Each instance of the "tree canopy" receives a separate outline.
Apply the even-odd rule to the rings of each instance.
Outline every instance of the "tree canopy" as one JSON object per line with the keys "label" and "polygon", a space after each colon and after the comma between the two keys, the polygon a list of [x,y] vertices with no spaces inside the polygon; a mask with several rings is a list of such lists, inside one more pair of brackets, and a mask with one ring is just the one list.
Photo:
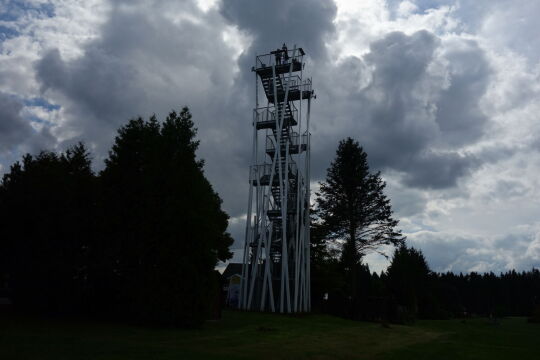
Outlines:
{"label": "tree canopy", "polygon": [[[339,142],[335,158],[328,169],[325,181],[320,183],[320,191],[317,193],[313,234],[315,235],[316,245],[314,255],[324,254],[324,242],[335,241],[330,247],[340,248],[340,264],[342,268],[342,281],[344,285],[338,292],[339,296],[350,300],[346,307],[350,318],[358,318],[360,309],[365,298],[359,296],[358,288],[362,279],[369,279],[369,269],[361,264],[362,257],[371,251],[383,253],[383,245],[401,245],[405,240],[396,228],[398,221],[393,218],[390,201],[384,193],[385,184],[378,172],[371,174],[367,160],[367,155],[359,144],[350,137]],[[315,274],[328,274],[324,269],[336,269],[336,262],[320,256],[314,259]],[[325,284],[326,289],[333,289],[329,284]],[[331,272],[335,280],[336,271]]]}
{"label": "tree canopy", "polygon": [[196,159],[195,153],[199,143],[194,139],[196,133],[189,109],[185,108],[179,113],[172,111],[162,125],[153,116],[147,121],[140,119],[132,120],[120,129],[106,163],[106,167],[100,175],[106,195],[104,200],[105,206],[109,211],[107,228],[108,234],[115,246],[118,276],[120,277],[133,313],[148,321],[189,323],[196,322],[203,317],[206,311],[208,292],[216,292],[217,284],[213,284],[213,271],[219,259],[223,261],[232,256],[228,249],[233,241],[227,232],[228,216],[221,209],[221,200],[205,177],[203,171],[203,161]]}
{"label": "tree canopy", "polygon": [[94,191],[95,177],[91,169],[91,159],[84,145],[79,144],[58,155],[52,152],[43,151],[36,156],[25,155],[21,162],[16,162],[4,176],[0,188],[0,213],[3,235],[0,239],[0,252],[4,257],[1,261],[10,277],[15,302],[21,306],[33,309],[37,311],[46,310],[50,312],[74,312],[74,305],[83,299],[80,283],[84,276],[88,246],[94,236]]}
{"label": "tree canopy", "polygon": [[407,315],[413,318],[417,316],[420,307],[425,308],[425,306],[420,306],[425,304],[428,296],[428,283],[431,272],[422,252],[414,248],[403,245],[394,251],[390,264],[386,271],[389,285],[393,296],[402,307],[406,309]]}
{"label": "tree canopy", "polygon": [[317,213],[327,238],[340,240],[344,241],[342,256],[343,262],[350,266],[359,263],[362,257],[371,251],[380,252],[382,245],[400,245],[404,239],[400,232],[395,229],[398,223],[392,216],[392,211],[390,201],[384,193],[385,183],[378,172],[371,174],[367,160],[367,155],[359,144],[351,138],[347,138],[339,143],[335,158],[328,169],[326,180],[320,183],[320,191],[317,195]]}
{"label": "tree canopy", "polygon": [[221,200],[204,175],[202,160],[195,158],[199,143],[191,114],[186,107],[179,112],[172,111],[162,124],[153,116],[149,120],[133,119],[120,128],[102,172],[93,174],[90,155],[84,145],[80,144],[63,153],[43,152],[36,156],[25,155],[21,163],[15,163],[0,183],[0,212],[5,236],[0,239],[1,272],[9,274],[16,307],[52,313],[78,312],[121,317],[140,322],[184,326],[199,325],[208,314],[218,295],[218,284],[214,269],[217,263],[232,257],[228,247],[234,242],[227,232],[228,216],[221,208]]}

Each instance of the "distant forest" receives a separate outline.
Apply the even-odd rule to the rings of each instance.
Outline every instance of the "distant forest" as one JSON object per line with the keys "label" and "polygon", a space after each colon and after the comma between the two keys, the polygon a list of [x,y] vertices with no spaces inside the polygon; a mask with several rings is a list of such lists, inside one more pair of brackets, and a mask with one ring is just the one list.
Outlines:
{"label": "distant forest", "polygon": [[443,273],[431,272],[421,252],[413,248],[403,247],[395,251],[388,269],[379,274],[370,272],[368,265],[359,264],[357,268],[358,294],[356,298],[350,298],[346,272],[337,258],[312,259],[312,300],[315,308],[319,311],[342,317],[358,320],[377,321],[385,321],[404,324],[412,323],[417,319],[437,319],[464,318],[478,316],[490,317],[495,320],[505,316],[527,316],[532,321],[540,322],[540,270],[536,269],[520,272],[513,270],[498,274],[491,272],[482,274],[474,272],[468,274],[447,272]]}
{"label": "distant forest", "polygon": [[[139,323],[187,327],[198,326],[206,319],[216,317],[223,302],[222,285],[225,280],[215,269],[218,262],[230,259],[233,240],[227,232],[228,216],[221,208],[221,200],[203,173],[203,160],[197,160],[196,153],[199,144],[190,112],[185,107],[179,112],[172,111],[164,121],[133,119],[119,129],[102,171],[94,173],[90,153],[83,143],[60,153],[44,151],[36,155],[27,154],[4,175],[0,187],[0,214],[2,233],[0,240],[0,291],[8,291],[16,311],[55,315],[88,315]],[[440,319],[473,316],[531,316],[531,320],[540,321],[540,271],[536,269],[520,273],[512,271],[502,274],[439,274],[431,271],[421,251],[407,247],[405,238],[398,229],[380,174],[369,171],[367,155],[356,141],[350,138],[341,141],[313,209],[311,244],[312,303],[314,310],[357,320],[409,323],[418,318]],[[365,254],[374,251],[380,252],[382,246],[393,246],[395,250],[389,268],[381,274],[372,273],[363,262]]]}

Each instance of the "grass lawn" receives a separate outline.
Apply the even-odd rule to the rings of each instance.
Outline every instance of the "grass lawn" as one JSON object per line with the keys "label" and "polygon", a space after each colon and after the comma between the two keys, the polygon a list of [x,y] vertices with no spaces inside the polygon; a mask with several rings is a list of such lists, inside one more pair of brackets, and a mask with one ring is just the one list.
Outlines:
{"label": "grass lawn", "polygon": [[312,315],[299,317],[227,311],[221,321],[209,322],[200,330],[155,329],[98,322],[42,319],[0,315],[0,360],[19,359],[68,359],[72,360],[87,359],[339,359],[518,359],[540,359],[540,324],[529,324],[522,318],[504,318],[499,325],[491,325],[484,319],[467,320],[464,324],[459,320],[435,321],[421,321],[413,326],[400,326],[392,325],[389,329],[373,323],[354,322],[322,315]]}

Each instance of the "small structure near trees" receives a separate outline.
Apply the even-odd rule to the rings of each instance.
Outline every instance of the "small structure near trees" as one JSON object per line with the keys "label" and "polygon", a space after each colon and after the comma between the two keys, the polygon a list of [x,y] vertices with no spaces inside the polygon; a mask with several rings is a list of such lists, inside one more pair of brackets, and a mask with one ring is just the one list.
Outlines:
{"label": "small structure near trees", "polygon": [[242,269],[242,263],[229,263],[224,271],[222,275],[224,286],[223,290],[225,294],[225,304],[230,307],[235,308],[239,307],[240,293],[240,288]]}

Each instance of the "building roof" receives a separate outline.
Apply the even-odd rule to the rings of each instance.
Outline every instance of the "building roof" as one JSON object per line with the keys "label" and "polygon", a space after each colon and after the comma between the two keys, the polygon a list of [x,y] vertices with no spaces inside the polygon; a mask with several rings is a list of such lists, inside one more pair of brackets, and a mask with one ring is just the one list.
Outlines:
{"label": "building roof", "polygon": [[223,277],[227,279],[232,276],[236,274],[242,275],[242,263],[229,263],[223,273]]}

